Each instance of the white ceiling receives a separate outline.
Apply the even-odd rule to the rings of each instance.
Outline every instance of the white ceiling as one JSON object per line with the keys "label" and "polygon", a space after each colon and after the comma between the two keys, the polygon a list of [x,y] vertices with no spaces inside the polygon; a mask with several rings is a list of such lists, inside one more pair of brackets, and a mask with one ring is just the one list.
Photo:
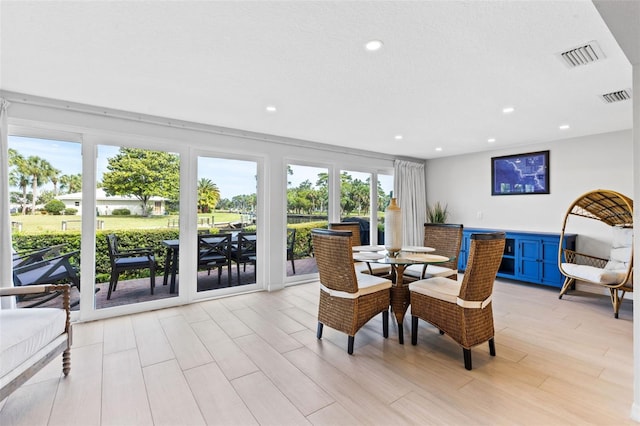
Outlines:
{"label": "white ceiling", "polygon": [[[426,159],[548,141],[632,128],[632,101],[606,104],[598,95],[632,87],[631,66],[591,1],[379,1],[229,2],[143,1],[45,2],[4,0],[1,4],[0,85],[5,90],[123,110],[379,152]],[[557,55],[594,39],[606,54],[605,60],[570,70]],[[363,44],[374,39],[382,40],[385,46],[377,52],[366,52]],[[501,112],[506,105],[516,108],[514,113],[506,115]],[[265,112],[266,105],[276,105],[277,113]],[[570,124],[570,130],[559,130],[560,124]]]}

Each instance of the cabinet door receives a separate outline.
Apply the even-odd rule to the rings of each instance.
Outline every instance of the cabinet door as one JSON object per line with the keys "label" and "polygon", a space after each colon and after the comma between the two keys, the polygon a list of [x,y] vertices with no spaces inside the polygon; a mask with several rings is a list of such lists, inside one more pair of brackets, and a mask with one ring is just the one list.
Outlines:
{"label": "cabinet door", "polygon": [[459,255],[458,264],[458,271],[463,272],[466,268],[468,257],[468,253],[470,241],[470,233],[463,232],[463,237],[461,241],[461,247]]}
{"label": "cabinet door", "polygon": [[541,241],[538,239],[529,239],[523,238],[518,241],[519,254],[518,252],[518,265],[519,267],[517,273],[520,275],[516,278],[527,281],[539,282],[540,274],[540,261],[539,263],[541,248]]}
{"label": "cabinet door", "polygon": [[545,284],[561,287],[563,281],[563,277],[558,267],[557,263],[559,244],[559,239],[543,239],[541,242],[542,246],[541,261],[541,282]]}

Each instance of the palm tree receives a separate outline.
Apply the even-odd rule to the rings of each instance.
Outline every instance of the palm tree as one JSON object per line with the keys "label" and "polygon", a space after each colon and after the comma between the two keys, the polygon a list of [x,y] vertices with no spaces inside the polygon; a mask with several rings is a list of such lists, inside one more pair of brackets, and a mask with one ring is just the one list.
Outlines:
{"label": "palm tree", "polygon": [[29,176],[25,167],[25,158],[14,149],[9,148],[8,152],[9,160],[9,166],[12,167],[9,174],[9,181],[10,185],[19,187],[22,193],[22,197],[20,201],[22,209],[22,215],[26,214],[27,202],[27,188],[30,182]]}
{"label": "palm tree", "polygon": [[208,212],[214,209],[218,202],[220,198],[220,192],[216,184],[208,178],[201,178],[198,182],[198,208],[200,212]]}
{"label": "palm tree", "polygon": [[74,175],[62,175],[59,180],[60,184],[60,190],[67,193],[73,193],[80,192],[82,187],[82,174],[76,174]]}
{"label": "palm tree", "polygon": [[58,188],[59,176],[61,172],[61,171],[52,167],[52,175],[50,176],[50,180],[53,184],[53,193],[54,197],[58,195]]}
{"label": "palm tree", "polygon": [[56,169],[46,160],[40,157],[34,156],[29,156],[24,163],[24,170],[31,179],[32,189],[32,209],[31,214],[35,214],[37,195],[37,188],[50,180]]}

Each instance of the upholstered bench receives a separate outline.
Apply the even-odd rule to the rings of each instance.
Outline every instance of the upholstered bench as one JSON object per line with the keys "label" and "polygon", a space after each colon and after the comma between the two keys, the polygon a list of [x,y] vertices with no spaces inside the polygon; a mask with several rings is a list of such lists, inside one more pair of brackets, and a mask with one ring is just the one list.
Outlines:
{"label": "upholstered bench", "polygon": [[0,402],[19,387],[57,356],[62,354],[63,374],[68,375],[70,368],[71,327],[70,322],[70,285],[39,285],[20,287],[0,288],[0,296],[34,295],[40,293],[62,292],[63,308],[30,308],[0,309]]}

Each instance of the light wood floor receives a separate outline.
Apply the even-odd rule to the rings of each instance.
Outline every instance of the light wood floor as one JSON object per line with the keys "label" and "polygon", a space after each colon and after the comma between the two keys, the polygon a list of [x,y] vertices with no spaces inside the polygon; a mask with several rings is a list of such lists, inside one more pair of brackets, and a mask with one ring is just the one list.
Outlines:
{"label": "light wood floor", "polygon": [[[390,320],[390,336],[386,341],[381,334],[381,318],[376,318],[357,333],[354,357],[346,354],[347,337],[326,327],[321,342],[315,338],[318,283],[303,285],[272,293],[255,293],[135,315],[75,325],[71,374],[60,379],[61,363],[57,360],[0,404],[0,425],[190,425],[205,424],[240,425],[361,424],[400,425],[404,424],[527,425],[583,424],[613,425],[628,424],[632,400],[632,303],[625,300],[619,319],[614,319],[608,297],[577,293],[558,300],[556,289],[497,281],[494,296],[497,357],[489,357],[487,344],[473,349],[473,372],[464,370],[461,349],[446,336],[440,336],[435,329],[421,321],[418,346],[397,344],[397,327]],[[410,336],[410,316],[405,317],[405,336]]]}

